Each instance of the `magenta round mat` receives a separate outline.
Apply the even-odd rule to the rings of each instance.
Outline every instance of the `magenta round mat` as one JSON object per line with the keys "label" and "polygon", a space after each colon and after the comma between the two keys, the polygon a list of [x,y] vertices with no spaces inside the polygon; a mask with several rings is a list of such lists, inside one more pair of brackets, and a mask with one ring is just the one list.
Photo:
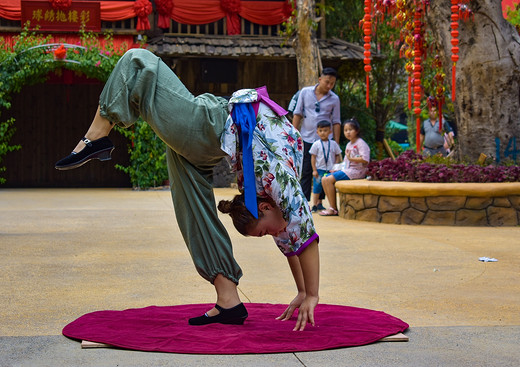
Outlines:
{"label": "magenta round mat", "polygon": [[284,322],[274,319],[284,311],[288,305],[256,303],[246,303],[249,315],[244,325],[232,325],[214,324],[202,326],[190,326],[187,319],[205,313],[214,304],[197,304],[173,306],[152,306],[144,308],[119,311],[98,311],[86,314],[63,328],[63,335],[76,339],[108,344],[127,349],[147,351],[199,354],[237,354],[254,353],[258,354],[291,352],[312,351],[369,344],[407,329],[408,324],[395,317],[380,311],[337,305],[319,304],[315,310],[316,326],[308,325],[304,331],[292,331],[295,325],[296,317]]}

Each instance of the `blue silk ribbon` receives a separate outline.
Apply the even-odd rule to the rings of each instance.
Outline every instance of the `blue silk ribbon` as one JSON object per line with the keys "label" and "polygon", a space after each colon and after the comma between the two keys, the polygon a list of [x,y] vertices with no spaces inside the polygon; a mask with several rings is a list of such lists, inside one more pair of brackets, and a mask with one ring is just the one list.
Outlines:
{"label": "blue silk ribbon", "polygon": [[243,168],[245,205],[251,214],[256,218],[258,218],[258,214],[257,197],[254,170],[254,164],[252,150],[252,144],[253,134],[256,124],[256,119],[254,110],[251,103],[238,103],[233,106],[232,117],[236,125],[240,127],[240,145],[242,149],[242,164]]}

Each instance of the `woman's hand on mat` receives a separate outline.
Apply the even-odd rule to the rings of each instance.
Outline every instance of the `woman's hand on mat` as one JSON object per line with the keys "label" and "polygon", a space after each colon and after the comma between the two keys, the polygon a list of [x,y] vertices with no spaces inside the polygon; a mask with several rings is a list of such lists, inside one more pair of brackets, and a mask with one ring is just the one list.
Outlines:
{"label": "woman's hand on mat", "polygon": [[297,296],[293,299],[289,305],[281,315],[276,318],[278,320],[284,321],[289,320],[292,316],[295,310],[300,307],[300,306],[305,299],[306,297],[306,293],[304,292],[299,292]]}
{"label": "woman's hand on mat", "polygon": [[307,296],[300,306],[299,309],[297,322],[293,331],[303,331],[309,322],[312,326],[315,326],[314,314],[314,310],[318,303],[318,297],[314,296]]}
{"label": "woman's hand on mat", "polygon": [[299,292],[297,296],[293,300],[285,310],[277,319],[280,320],[285,321],[290,319],[297,308],[299,309],[298,314],[298,318],[295,327],[292,331],[303,331],[308,323],[315,326],[314,315],[314,310],[318,303],[319,298],[315,296],[309,296],[307,297],[305,292]]}

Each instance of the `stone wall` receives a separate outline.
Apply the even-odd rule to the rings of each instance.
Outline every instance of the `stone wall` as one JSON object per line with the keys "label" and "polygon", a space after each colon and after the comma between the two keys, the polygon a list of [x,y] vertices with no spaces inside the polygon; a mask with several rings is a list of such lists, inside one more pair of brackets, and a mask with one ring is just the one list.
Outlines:
{"label": "stone wall", "polygon": [[340,204],[339,215],[347,219],[360,220],[396,224],[437,225],[477,226],[515,226],[520,224],[520,183],[492,184],[428,184],[384,182],[374,182],[363,180],[357,181],[341,181],[336,184],[339,192]]}

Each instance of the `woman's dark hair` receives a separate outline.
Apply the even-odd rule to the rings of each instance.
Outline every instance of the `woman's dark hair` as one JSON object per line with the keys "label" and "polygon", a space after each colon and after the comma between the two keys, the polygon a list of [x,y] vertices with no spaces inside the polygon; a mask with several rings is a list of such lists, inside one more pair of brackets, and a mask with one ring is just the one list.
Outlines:
{"label": "woman's dark hair", "polygon": [[360,125],[356,118],[354,117],[351,118],[344,121],[343,126],[347,125],[348,124],[352,125],[353,129],[358,133],[359,136],[360,132]]}
{"label": "woman's dark hair", "polygon": [[[248,236],[251,229],[256,226],[257,222],[263,215],[259,210],[258,219],[254,218],[254,217],[245,206],[244,197],[244,193],[237,195],[230,201],[226,200],[221,200],[218,205],[218,210],[223,213],[231,216],[234,225],[238,232],[245,236]],[[267,202],[276,208],[276,205],[271,198],[265,198],[257,197],[258,203]]]}

